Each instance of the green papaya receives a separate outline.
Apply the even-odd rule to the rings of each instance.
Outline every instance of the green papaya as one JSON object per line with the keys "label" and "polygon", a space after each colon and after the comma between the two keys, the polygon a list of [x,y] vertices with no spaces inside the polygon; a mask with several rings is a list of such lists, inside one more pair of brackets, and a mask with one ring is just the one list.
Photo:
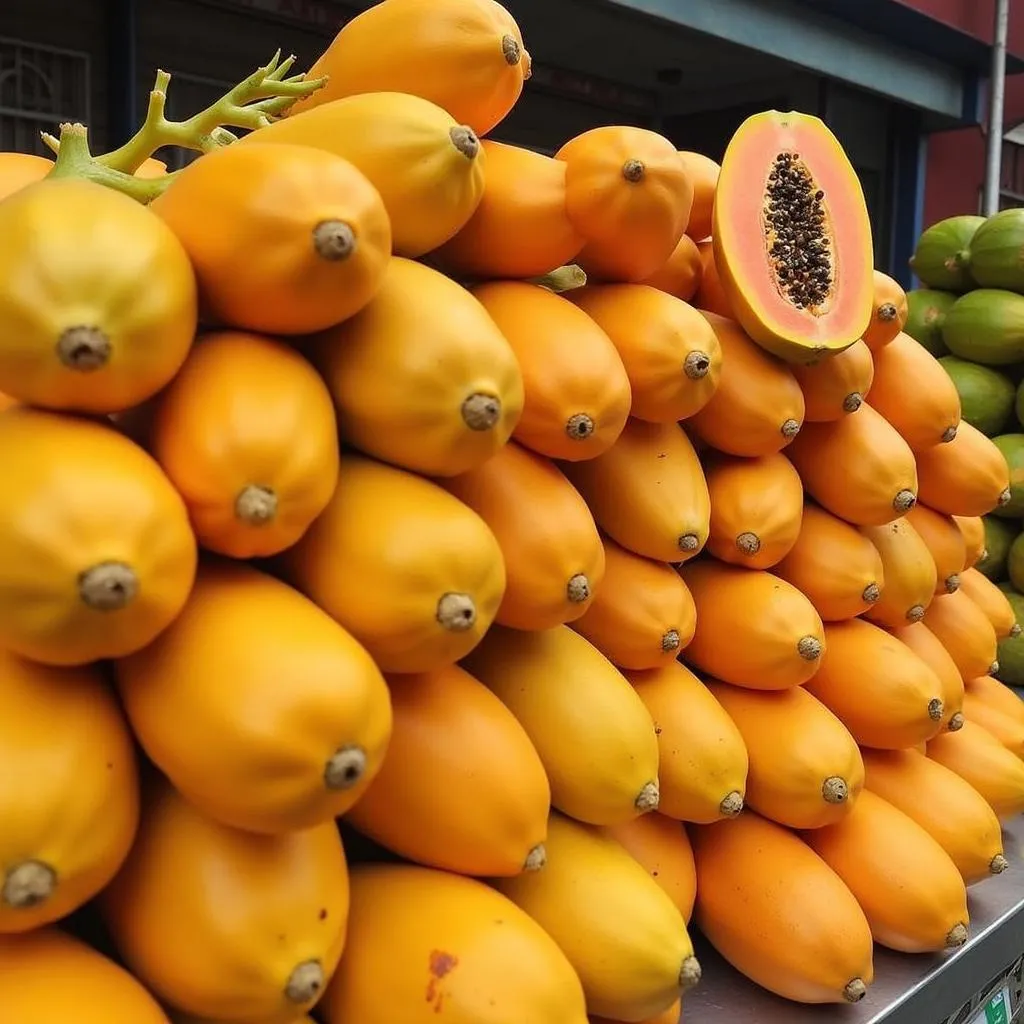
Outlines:
{"label": "green papaya", "polygon": [[1013,208],[997,213],[990,217],[978,228],[970,242],[970,274],[979,287],[1024,292],[1024,209]]}
{"label": "green papaya", "polygon": [[[997,658],[999,668],[995,676],[1007,685],[1018,687],[1024,686],[1024,632],[1015,637],[1007,637],[999,640]],[[1005,593],[1018,620],[1024,622],[1024,597],[1009,585],[1001,584],[1001,588]]]}
{"label": "green papaya", "polygon": [[964,215],[945,219],[926,229],[920,237],[910,264],[915,274],[927,287],[957,292],[967,291],[974,285],[969,270],[970,246],[974,233],[984,222],[984,217]]}
{"label": "green papaya", "polygon": [[1014,383],[1008,376],[994,369],[947,354],[940,358],[940,363],[952,380],[960,397],[962,418],[989,437],[996,435],[1005,430],[1013,414],[1017,393]]}
{"label": "green papaya", "polygon": [[[1010,433],[993,438],[993,442],[1003,455],[1009,469],[1011,497],[1009,501],[994,510],[993,514],[1005,519],[1020,519],[1024,514],[1024,433]],[[1024,563],[1021,570],[1024,572]]]}
{"label": "green papaya", "polygon": [[948,351],[942,335],[942,329],[946,316],[958,297],[955,293],[928,289],[918,289],[907,293],[908,307],[908,316],[904,330],[935,357],[945,355]]}
{"label": "green papaya", "polygon": [[944,342],[951,353],[967,360],[992,366],[1006,366],[1024,360],[1024,296],[1009,291],[996,289],[978,289],[959,298],[946,315],[942,330]]}
{"label": "green papaya", "polygon": [[997,583],[1007,578],[1007,564],[1010,547],[1020,531],[1018,524],[989,515],[984,517],[985,537],[985,553],[976,566],[986,577]]}

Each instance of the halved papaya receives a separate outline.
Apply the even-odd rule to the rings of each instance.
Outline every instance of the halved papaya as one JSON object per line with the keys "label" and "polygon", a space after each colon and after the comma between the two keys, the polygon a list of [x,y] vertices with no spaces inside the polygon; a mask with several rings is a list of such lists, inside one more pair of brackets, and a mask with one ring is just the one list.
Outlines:
{"label": "halved papaya", "polygon": [[871,226],[859,179],[837,139],[819,118],[796,112],[767,111],[748,118],[732,138],[724,158],[716,192],[713,221],[715,263],[726,294],[742,327],[761,345],[788,362],[807,363],[828,352],[841,352],[863,336],[874,313],[874,279]]}

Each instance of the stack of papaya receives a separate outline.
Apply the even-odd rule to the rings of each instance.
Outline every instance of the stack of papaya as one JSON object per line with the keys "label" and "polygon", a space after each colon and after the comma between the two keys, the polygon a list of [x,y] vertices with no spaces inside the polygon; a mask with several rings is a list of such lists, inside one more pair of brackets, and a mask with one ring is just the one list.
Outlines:
{"label": "stack of papaya", "polygon": [[[997,646],[1019,634],[1014,607],[982,571],[986,514],[1014,499],[1004,453],[963,418],[959,393],[939,362],[907,333],[907,295],[873,266],[870,225],[859,181],[836,138],[816,117],[768,111],[742,124],[720,164],[636,126],[601,126],[569,140],[551,157],[497,139],[532,69],[519,26],[494,0],[383,0],[348,23],[306,75],[278,55],[208,109],[178,123],[164,115],[169,76],[159,73],[145,123],[123,147],[97,156],[82,124],[45,138],[54,158],[0,153],[0,982],[0,1019],[36,1024],[297,1024],[428,1024],[675,1024],[701,975],[691,925],[738,971],[781,997],[808,1003],[858,1002],[873,982],[873,946],[936,954],[969,940],[966,888],[1011,867],[999,825],[1024,811],[1024,704],[997,679]],[[166,146],[196,151],[194,160],[169,173]]]}

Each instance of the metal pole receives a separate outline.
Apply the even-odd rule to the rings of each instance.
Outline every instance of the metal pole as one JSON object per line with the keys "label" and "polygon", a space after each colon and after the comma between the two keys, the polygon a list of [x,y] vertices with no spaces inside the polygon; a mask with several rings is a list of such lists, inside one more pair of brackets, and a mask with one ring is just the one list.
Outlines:
{"label": "metal pole", "polygon": [[983,193],[982,215],[990,216],[998,211],[1000,187],[1003,137],[1006,57],[1010,0],[996,0],[994,32],[990,80],[986,164]]}

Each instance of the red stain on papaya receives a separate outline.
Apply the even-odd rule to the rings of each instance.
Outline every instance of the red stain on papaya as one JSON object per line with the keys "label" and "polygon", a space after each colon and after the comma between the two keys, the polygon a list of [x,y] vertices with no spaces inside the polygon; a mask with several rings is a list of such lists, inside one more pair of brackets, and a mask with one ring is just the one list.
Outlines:
{"label": "red stain on papaya", "polygon": [[444,993],[440,991],[439,982],[453,970],[459,963],[458,957],[450,953],[434,949],[429,955],[428,967],[430,978],[426,991],[426,1001],[433,1004],[434,1013],[439,1013],[443,1010]]}

